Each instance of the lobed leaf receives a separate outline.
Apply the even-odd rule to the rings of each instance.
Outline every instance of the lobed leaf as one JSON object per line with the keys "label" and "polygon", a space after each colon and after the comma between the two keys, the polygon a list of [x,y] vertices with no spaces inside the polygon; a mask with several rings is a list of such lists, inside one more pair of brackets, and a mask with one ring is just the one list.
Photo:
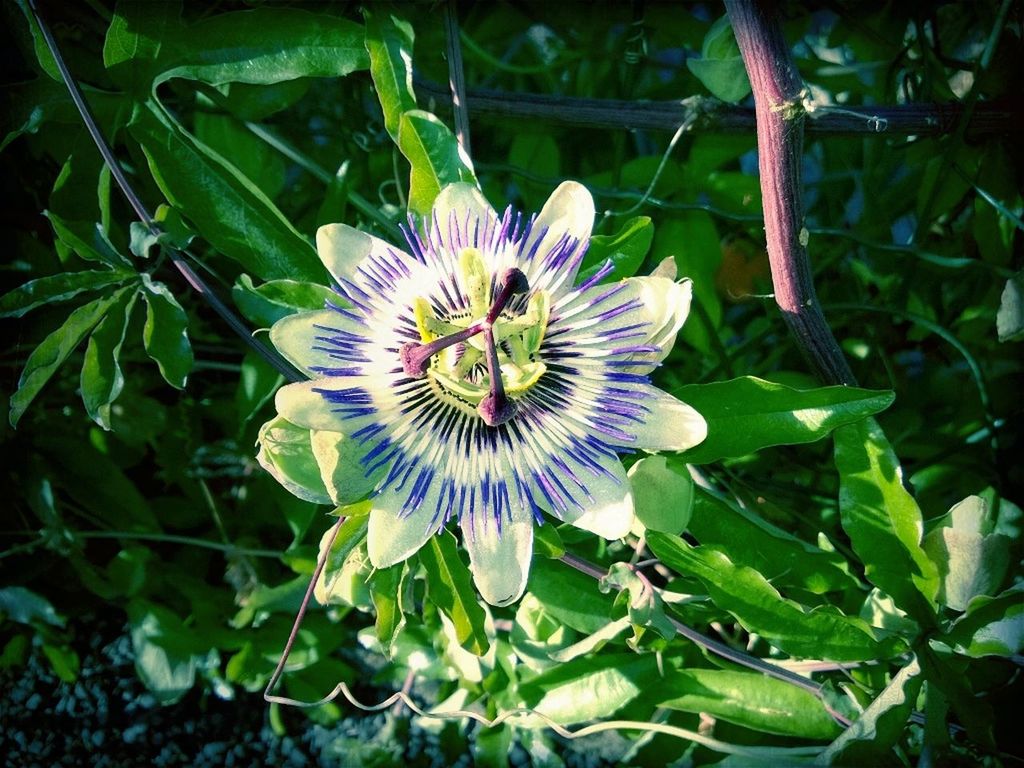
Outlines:
{"label": "lobed leaf", "polygon": [[9,408],[9,422],[15,427],[27,408],[57,370],[67,359],[74,350],[102,319],[119,298],[120,292],[130,289],[121,289],[112,295],[96,299],[76,309],[60,327],[49,335],[30,354],[19,380],[17,389],[10,399]]}
{"label": "lobed leaf", "polygon": [[680,455],[686,463],[700,464],[747,455],[770,446],[807,443],[822,439],[839,426],[857,421],[886,409],[895,400],[892,392],[837,386],[800,390],[754,377],[747,376],[723,382],[689,385],[675,389],[672,394],[696,409],[708,422],[708,437],[699,445]]}

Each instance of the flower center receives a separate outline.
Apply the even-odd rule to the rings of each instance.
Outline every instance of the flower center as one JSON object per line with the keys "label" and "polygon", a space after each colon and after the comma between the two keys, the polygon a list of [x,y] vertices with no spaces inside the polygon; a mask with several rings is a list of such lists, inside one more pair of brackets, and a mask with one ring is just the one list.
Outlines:
{"label": "flower center", "polygon": [[518,268],[508,268],[493,283],[479,249],[466,247],[460,254],[461,284],[469,300],[468,312],[439,318],[430,301],[422,296],[414,300],[414,311],[422,343],[406,343],[399,352],[405,373],[414,378],[429,377],[440,390],[468,409],[473,409],[491,427],[510,420],[515,412],[515,400],[535,385],[547,368],[536,358],[546,329],[550,311],[550,298],[546,291],[536,291],[518,312],[510,307],[513,297],[527,293],[529,288],[526,276]]}

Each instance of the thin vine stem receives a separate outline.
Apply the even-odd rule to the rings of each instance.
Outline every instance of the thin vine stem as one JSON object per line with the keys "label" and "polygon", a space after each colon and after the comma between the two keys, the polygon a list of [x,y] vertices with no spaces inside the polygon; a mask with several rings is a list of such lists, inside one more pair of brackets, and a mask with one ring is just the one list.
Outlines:
{"label": "thin vine stem", "polygon": [[444,20],[446,47],[449,71],[449,81],[456,131],[456,138],[467,156],[471,156],[468,110],[466,102],[466,89],[457,13],[457,0],[448,0],[444,8]]}

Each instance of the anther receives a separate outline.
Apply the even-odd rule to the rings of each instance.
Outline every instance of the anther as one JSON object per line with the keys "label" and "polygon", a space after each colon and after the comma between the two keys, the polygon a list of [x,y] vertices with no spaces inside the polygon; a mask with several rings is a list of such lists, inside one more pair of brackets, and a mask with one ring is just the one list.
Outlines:
{"label": "anther", "polygon": [[501,277],[498,292],[486,317],[487,323],[493,323],[514,295],[525,293],[529,290],[528,280],[523,272],[517,268],[513,267],[506,270]]}

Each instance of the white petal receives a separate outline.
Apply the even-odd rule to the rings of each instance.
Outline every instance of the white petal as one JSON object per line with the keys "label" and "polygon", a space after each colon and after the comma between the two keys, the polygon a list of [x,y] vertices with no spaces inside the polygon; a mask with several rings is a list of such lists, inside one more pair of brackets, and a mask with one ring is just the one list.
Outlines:
{"label": "white petal", "polygon": [[474,583],[484,600],[492,605],[501,606],[507,605],[519,599],[525,590],[532,558],[533,536],[533,516],[529,511],[512,508],[512,521],[504,520],[499,534],[496,521],[485,511],[474,516],[464,515],[462,521],[463,543],[469,554]]}
{"label": "white petal", "polygon": [[321,260],[334,279],[339,282],[354,279],[358,268],[371,255],[380,258],[389,263],[401,262],[409,271],[414,268],[415,261],[404,252],[373,236],[343,224],[327,224],[319,228],[316,235],[317,251]]}
{"label": "white petal", "polygon": [[434,202],[431,214],[438,224],[441,240],[445,247],[453,251],[457,249],[451,244],[451,231],[449,224],[454,220],[461,227],[467,227],[470,234],[477,232],[482,233],[492,231],[498,223],[499,218],[484,196],[475,185],[464,182],[460,182],[447,185],[441,190]]}
{"label": "white petal", "polygon": [[687,279],[678,283],[658,277],[631,278],[640,284],[640,300],[644,304],[645,314],[651,319],[646,343],[658,347],[661,352],[639,356],[650,361],[652,365],[662,362],[674,346],[676,335],[688,317],[692,299],[693,287],[692,281]]}
{"label": "white petal", "polygon": [[[593,199],[586,187],[574,181],[565,181],[554,191],[536,218],[530,235],[522,249],[522,254],[530,254],[536,245],[536,260],[522,266],[533,290],[547,289],[556,297],[569,290],[574,283],[580,260],[580,255],[589,241],[593,226],[595,214]],[[578,242],[565,260],[560,260],[557,265],[546,265],[544,258],[566,234]]]}
{"label": "white petal", "polygon": [[386,568],[405,560],[417,552],[438,529],[439,525],[434,520],[437,498],[436,488],[441,484],[435,482],[419,507],[410,514],[402,515],[401,510],[409,491],[408,487],[396,492],[393,488],[384,489],[372,502],[368,526],[368,552],[370,560],[375,568]]}
{"label": "white petal", "polygon": [[328,390],[341,391],[352,388],[354,384],[352,378],[328,377],[306,382],[293,383],[281,387],[276,394],[275,405],[279,414],[293,424],[313,430],[325,430],[351,434],[366,423],[366,417],[347,418],[330,403],[319,390]]}
{"label": "white petal", "polygon": [[639,385],[645,388],[646,395],[642,402],[649,411],[643,423],[622,428],[636,437],[634,441],[621,441],[619,445],[651,451],[684,451],[701,443],[707,437],[707,423],[695,409],[672,396],[651,385]]}
{"label": "white petal", "polygon": [[625,469],[617,458],[606,457],[600,462],[606,474],[588,475],[583,481],[592,501],[583,500],[585,509],[581,512],[576,509],[562,515],[563,519],[574,526],[594,533],[607,539],[617,539],[626,536],[632,527],[635,516],[631,488]]}
{"label": "white petal", "polygon": [[311,377],[316,375],[312,368],[342,367],[346,364],[336,356],[350,350],[351,345],[337,346],[325,341],[325,337],[330,337],[334,330],[357,336],[364,335],[362,326],[333,309],[311,312],[304,312],[285,317],[275,323],[270,332],[270,338],[276,349],[291,363]]}

